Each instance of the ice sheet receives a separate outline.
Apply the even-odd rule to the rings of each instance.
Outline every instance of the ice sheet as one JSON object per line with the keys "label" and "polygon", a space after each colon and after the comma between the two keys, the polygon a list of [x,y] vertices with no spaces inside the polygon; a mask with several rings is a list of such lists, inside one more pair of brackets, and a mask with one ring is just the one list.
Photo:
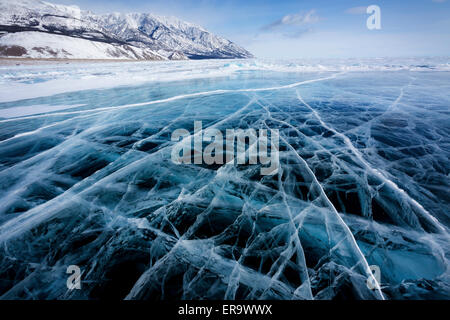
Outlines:
{"label": "ice sheet", "polygon": [[[397,67],[386,68],[393,61],[369,60],[359,69],[351,62],[326,62],[331,67],[323,69],[312,63],[302,70],[299,62],[235,61],[198,61],[143,64],[109,64],[85,66],[73,71],[59,66],[2,69],[2,83],[9,81],[10,99],[3,90],[0,113],[19,107],[46,106],[72,106],[72,110],[63,110],[0,120],[0,298],[78,299],[83,298],[172,299],[325,299],[341,298],[370,299],[449,298],[449,191],[450,74],[443,60],[432,61],[410,60],[394,62]],[[276,129],[280,131],[280,170],[276,176],[261,176],[259,165],[176,165],[170,159],[173,129],[184,128],[193,133],[193,122],[201,119],[204,128],[229,129],[233,128]],[[67,265],[79,265],[82,271],[82,290],[67,290]],[[380,290],[373,290],[367,286],[370,265],[378,265],[381,271]],[[48,91],[28,100],[18,100],[22,88],[38,91],[44,83],[50,85]],[[97,79],[117,79],[117,85],[85,89]],[[67,93],[52,87],[53,82],[77,83]]]}

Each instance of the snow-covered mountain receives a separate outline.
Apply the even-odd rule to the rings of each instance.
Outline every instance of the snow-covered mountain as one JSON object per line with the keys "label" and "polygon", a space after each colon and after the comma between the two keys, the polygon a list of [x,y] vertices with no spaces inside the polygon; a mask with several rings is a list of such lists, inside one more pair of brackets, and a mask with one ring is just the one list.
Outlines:
{"label": "snow-covered mountain", "polygon": [[58,5],[38,0],[0,0],[0,56],[17,57],[47,58],[106,59],[125,59],[146,60],[224,58],[249,58],[253,56],[249,52],[226,39],[216,36],[199,26],[185,22],[173,17],[161,17],[150,14],[136,13],[125,14],[117,13],[102,15],[96,15],[91,12],[82,10],[75,6]]}

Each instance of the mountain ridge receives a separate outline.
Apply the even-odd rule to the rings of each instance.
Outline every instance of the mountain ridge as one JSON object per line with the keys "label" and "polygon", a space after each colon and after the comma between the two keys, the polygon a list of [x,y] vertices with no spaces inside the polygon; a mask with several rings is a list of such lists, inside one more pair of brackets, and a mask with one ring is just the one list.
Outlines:
{"label": "mountain ridge", "polygon": [[58,58],[156,60],[249,58],[253,57],[251,53],[226,39],[215,35],[198,25],[183,21],[175,17],[158,16],[150,13],[114,13],[98,15],[75,6],[69,6],[54,4],[38,0],[23,0],[13,3],[8,0],[0,0],[0,57]]}

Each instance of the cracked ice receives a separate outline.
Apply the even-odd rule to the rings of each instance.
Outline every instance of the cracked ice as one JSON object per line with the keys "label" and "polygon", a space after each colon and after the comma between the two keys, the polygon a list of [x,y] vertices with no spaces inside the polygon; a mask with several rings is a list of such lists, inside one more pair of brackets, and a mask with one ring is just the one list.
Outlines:
{"label": "cracked ice", "polygon": [[[360,67],[306,66],[301,64],[252,61],[186,61],[131,64],[96,64],[74,70],[69,66],[14,67],[0,70],[0,199],[0,299],[366,299],[450,298],[449,250],[450,96],[448,69],[418,65],[369,64]],[[194,121],[202,121],[204,129],[279,129],[279,169],[277,175],[261,176],[260,165],[238,165],[174,164],[170,159],[173,144],[171,133],[182,127],[194,134]],[[68,290],[66,269],[70,265],[80,266],[82,290]],[[366,284],[372,264],[381,267],[380,288],[371,290]]]}

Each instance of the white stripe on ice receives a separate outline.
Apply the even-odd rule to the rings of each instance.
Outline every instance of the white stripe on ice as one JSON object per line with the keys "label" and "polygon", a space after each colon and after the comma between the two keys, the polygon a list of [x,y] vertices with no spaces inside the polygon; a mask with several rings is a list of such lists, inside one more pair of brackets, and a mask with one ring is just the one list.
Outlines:
{"label": "white stripe on ice", "polygon": [[[363,157],[359,150],[355,147],[347,136],[337,131],[325,123],[315,109],[305,102],[297,91],[297,96],[300,101],[311,111],[322,126],[335,134],[340,137],[361,163],[365,166],[366,170],[370,171],[397,192],[405,199],[410,202],[412,206],[417,208],[421,212],[422,216],[430,222],[444,235],[448,234],[445,227],[433,216],[420,204],[416,200],[412,198],[402,189],[395,183],[389,179],[377,169],[373,168]],[[403,88],[400,94],[391,107],[397,105],[403,95]]]}
{"label": "white stripe on ice", "polygon": [[77,104],[75,105],[40,105],[22,106],[14,107],[10,108],[0,109],[0,117],[5,118],[12,118],[28,116],[32,115],[41,114],[62,110],[84,106],[86,104]]}
{"label": "white stripe on ice", "polygon": [[274,87],[264,88],[235,89],[221,89],[180,95],[164,99],[149,101],[140,103],[98,108],[92,109],[67,112],[60,112],[38,115],[14,118],[4,120],[0,120],[0,123],[23,120],[53,116],[62,116],[76,114],[95,112],[116,110],[151,105],[175,101],[190,98],[230,93],[249,92],[256,92],[269,91],[293,88],[302,85],[322,81],[336,78],[336,76],[342,73],[337,73],[328,77],[313,79],[294,83],[287,85]]}

